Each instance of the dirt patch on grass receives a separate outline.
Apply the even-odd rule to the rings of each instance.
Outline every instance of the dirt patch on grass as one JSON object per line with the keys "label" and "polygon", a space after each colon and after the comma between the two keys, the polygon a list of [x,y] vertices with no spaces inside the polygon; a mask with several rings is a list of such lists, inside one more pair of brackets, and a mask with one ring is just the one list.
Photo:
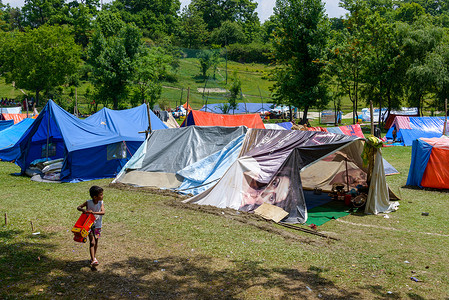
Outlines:
{"label": "dirt patch on grass", "polygon": [[284,228],[279,228],[278,225],[255,214],[237,211],[229,208],[219,208],[211,206],[186,203],[182,202],[182,200],[188,199],[188,196],[184,196],[168,190],[162,190],[157,188],[147,187],[135,187],[118,183],[114,183],[109,186],[115,188],[122,190],[141,192],[165,196],[170,198],[164,200],[165,205],[184,209],[198,211],[202,213],[212,214],[232,220],[241,223],[246,224],[271,233],[279,235],[287,240],[300,242],[309,244],[318,242],[317,240],[306,237],[305,238],[306,232],[300,234]]}

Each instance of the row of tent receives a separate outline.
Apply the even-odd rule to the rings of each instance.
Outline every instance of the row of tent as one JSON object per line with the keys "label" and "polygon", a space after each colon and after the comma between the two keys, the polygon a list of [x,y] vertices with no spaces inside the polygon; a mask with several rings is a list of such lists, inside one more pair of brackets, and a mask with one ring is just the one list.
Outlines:
{"label": "row of tent", "polygon": [[[62,159],[60,181],[73,182],[117,176],[115,181],[140,186],[156,186],[194,195],[188,202],[252,211],[264,201],[281,207],[289,213],[287,221],[304,223],[307,219],[307,209],[303,189],[319,187],[325,190],[330,188],[334,179],[346,171],[351,173],[351,182],[347,182],[348,188],[354,188],[366,177],[367,169],[361,158],[364,142],[360,137],[329,133],[291,130],[276,130],[260,128],[255,124],[248,126],[187,126],[183,128],[169,128],[144,105],[123,111],[104,109],[82,121],[68,113],[51,100],[13,146],[16,152],[15,162],[24,172],[35,162],[42,159]],[[389,201],[391,194],[385,181],[383,161],[379,150],[376,156],[366,209],[370,213],[387,212],[396,209],[396,204]],[[190,113],[195,120],[216,119],[221,116]],[[148,127],[149,114],[153,131],[146,139],[144,132]],[[244,115],[241,120],[249,120],[250,116]]]}

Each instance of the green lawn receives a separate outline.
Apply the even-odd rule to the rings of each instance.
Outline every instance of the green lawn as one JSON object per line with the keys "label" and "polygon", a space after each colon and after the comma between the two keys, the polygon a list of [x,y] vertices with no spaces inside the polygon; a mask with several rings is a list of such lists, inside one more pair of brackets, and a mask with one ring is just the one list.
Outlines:
{"label": "green lawn", "polygon": [[[28,178],[12,175],[20,169],[11,163],[0,162],[0,214],[8,216],[8,225],[0,224],[0,297],[4,299],[107,298],[130,299],[142,298],[181,299],[305,299],[377,299],[389,297],[399,299],[443,299],[449,296],[449,280],[447,276],[449,237],[449,224],[447,220],[447,192],[404,188],[408,172],[411,151],[410,147],[383,148],[384,157],[400,171],[400,175],[389,176],[387,180],[395,193],[402,197],[400,208],[389,217],[355,214],[319,226],[319,231],[340,239],[334,241],[288,229],[257,220],[251,215],[237,214],[233,211],[180,204],[180,199],[168,193],[110,187],[108,179],[73,184],[32,183]],[[88,188],[94,184],[105,187],[105,209],[103,234],[100,240],[98,258],[101,263],[96,273],[87,268],[88,245],[74,242],[70,230],[78,217],[76,206],[88,199]],[[40,234],[32,235],[30,220]],[[430,216],[422,216],[421,212],[428,212]],[[411,277],[419,278],[419,282],[412,281]]]}

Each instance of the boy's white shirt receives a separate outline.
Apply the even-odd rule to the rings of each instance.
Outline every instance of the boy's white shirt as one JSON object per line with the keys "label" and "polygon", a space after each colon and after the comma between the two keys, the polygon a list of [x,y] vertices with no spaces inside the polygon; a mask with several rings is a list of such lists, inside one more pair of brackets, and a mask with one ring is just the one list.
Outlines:
{"label": "boy's white shirt", "polygon": [[[87,209],[85,210],[90,210],[94,212],[97,212],[101,211],[101,207],[103,203],[103,201],[98,201],[98,203],[96,204],[92,201],[94,200],[87,200]],[[96,220],[93,226],[95,226],[95,228],[101,228],[102,226],[102,215],[95,215],[96,219]]]}

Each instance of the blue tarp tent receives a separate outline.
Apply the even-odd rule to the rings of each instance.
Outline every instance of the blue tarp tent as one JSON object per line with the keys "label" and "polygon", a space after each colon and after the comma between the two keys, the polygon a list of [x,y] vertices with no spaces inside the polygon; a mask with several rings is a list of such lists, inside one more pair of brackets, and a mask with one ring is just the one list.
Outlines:
{"label": "blue tarp tent", "polygon": [[[139,147],[145,139],[145,134],[139,132],[148,129],[148,113],[145,105],[126,110],[116,111],[105,108],[85,120],[78,119],[67,112],[50,100],[32,125],[19,141],[21,156],[16,162],[21,168],[23,174],[33,161],[40,159],[52,159],[65,158],[61,172],[61,181],[72,182],[114,177]],[[150,111],[152,130],[168,128],[160,119]]]}
{"label": "blue tarp tent", "polygon": [[22,136],[33,123],[35,119],[27,118],[19,123],[8,128],[0,132],[0,160],[8,161],[12,161],[16,159],[20,156],[20,148],[16,144]]}
{"label": "blue tarp tent", "polygon": [[[273,106],[273,104],[267,103],[237,103],[238,107],[234,110],[229,110],[228,114],[234,114],[255,113],[262,113],[268,111],[270,111]],[[226,105],[229,103],[216,103],[214,104],[208,104],[203,106],[200,110],[201,111],[223,114],[223,112],[222,108],[224,104]]]}
{"label": "blue tarp tent", "polygon": [[394,120],[392,125],[386,135],[387,140],[393,140],[393,130],[397,129],[396,130],[397,134],[396,140],[403,145],[407,146],[411,146],[414,140],[421,138],[438,138],[442,136],[444,124],[444,117],[419,117],[397,116]]}
{"label": "blue tarp tent", "polygon": [[10,127],[13,125],[14,125],[14,120],[0,120],[0,131],[1,131]]}

